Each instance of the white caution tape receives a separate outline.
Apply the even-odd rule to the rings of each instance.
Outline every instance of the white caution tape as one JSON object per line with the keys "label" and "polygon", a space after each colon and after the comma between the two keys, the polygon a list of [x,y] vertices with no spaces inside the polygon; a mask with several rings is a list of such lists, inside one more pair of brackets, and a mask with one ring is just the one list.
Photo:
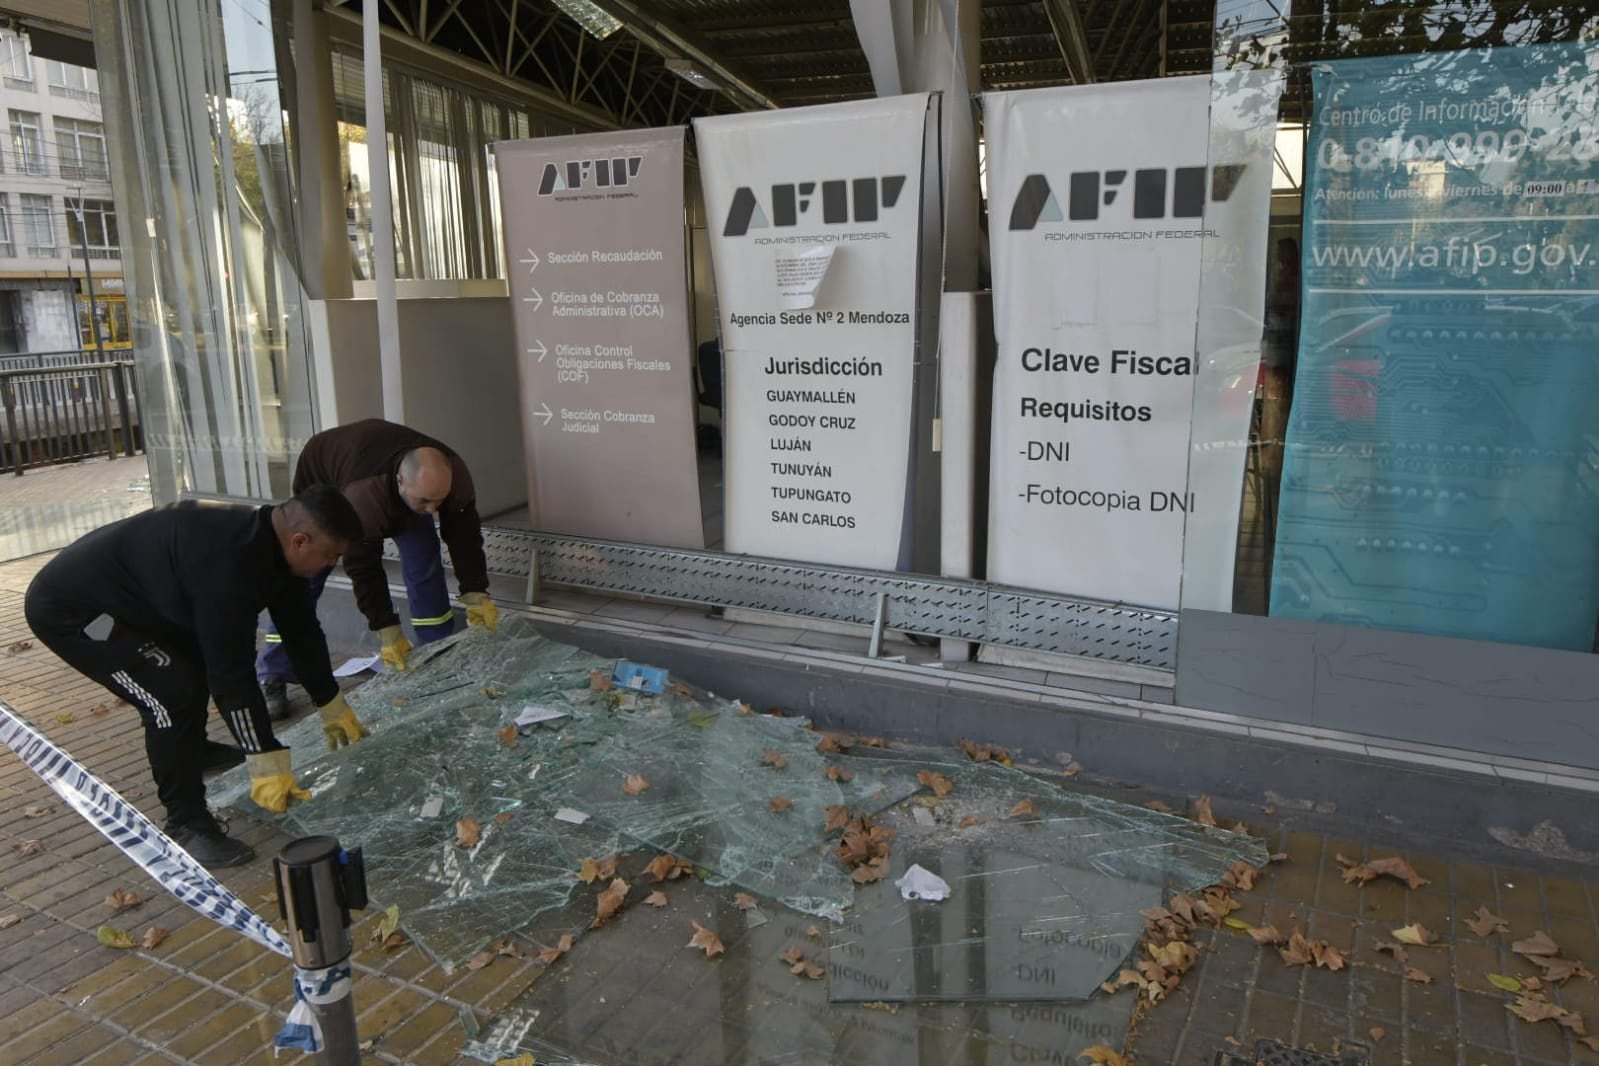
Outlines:
{"label": "white caution tape", "polygon": [[0,739],[73,808],[175,897],[217,923],[236,930],[271,951],[290,958],[291,950],[283,937],[130,804],[25,721],[5,702],[0,700]]}
{"label": "white caution tape", "polygon": [[277,1050],[291,1049],[312,1053],[321,1051],[325,1045],[319,1019],[311,1005],[324,1006],[339,1002],[352,994],[352,970],[350,962],[346,961],[321,970],[295,969],[295,1002],[283,1026],[275,1036],[274,1045]]}

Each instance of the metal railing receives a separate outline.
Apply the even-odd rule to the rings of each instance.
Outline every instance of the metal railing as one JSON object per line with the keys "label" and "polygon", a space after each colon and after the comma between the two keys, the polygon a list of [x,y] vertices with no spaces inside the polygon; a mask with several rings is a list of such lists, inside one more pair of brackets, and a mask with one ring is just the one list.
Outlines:
{"label": "metal railing", "polygon": [[0,408],[4,419],[0,426],[0,467],[20,477],[26,469],[98,456],[132,455],[143,450],[142,409],[132,360],[106,359],[106,352],[82,350],[0,356]]}

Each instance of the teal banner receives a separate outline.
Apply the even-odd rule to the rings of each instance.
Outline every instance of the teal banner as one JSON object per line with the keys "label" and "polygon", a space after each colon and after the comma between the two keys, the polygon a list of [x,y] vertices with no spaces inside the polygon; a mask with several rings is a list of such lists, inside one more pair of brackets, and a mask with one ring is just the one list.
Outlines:
{"label": "teal banner", "polygon": [[1319,65],[1313,70],[1314,108],[1306,154],[1302,310],[1281,488],[1271,599],[1272,615],[1590,652],[1599,618],[1599,46],[1561,45],[1360,59]]}

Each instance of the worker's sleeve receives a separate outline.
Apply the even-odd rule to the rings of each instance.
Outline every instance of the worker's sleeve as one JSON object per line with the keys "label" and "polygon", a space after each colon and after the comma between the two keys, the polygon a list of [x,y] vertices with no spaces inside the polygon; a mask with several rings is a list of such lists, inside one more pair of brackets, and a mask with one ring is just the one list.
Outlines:
{"label": "worker's sleeve", "polygon": [[207,684],[228,728],[241,748],[251,754],[283,748],[276,737],[255,673],[257,616],[252,598],[224,575],[196,573],[189,589]]}
{"label": "worker's sleeve", "polygon": [[475,501],[475,486],[464,462],[457,456],[453,462],[451,494],[440,512],[440,525],[442,537],[449,551],[461,594],[488,591],[488,574],[480,520]]}
{"label": "worker's sleeve", "polygon": [[339,686],[333,676],[329,651],[307,583],[302,579],[295,579],[286,583],[274,601],[268,604],[267,608],[297,677],[317,707],[327,705],[339,692]]}

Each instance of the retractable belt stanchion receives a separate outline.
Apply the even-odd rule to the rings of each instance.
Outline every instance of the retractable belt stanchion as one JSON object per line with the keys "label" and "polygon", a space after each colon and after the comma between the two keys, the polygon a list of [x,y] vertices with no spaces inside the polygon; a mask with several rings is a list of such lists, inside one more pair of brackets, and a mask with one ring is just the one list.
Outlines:
{"label": "retractable belt stanchion", "polygon": [[287,937],[296,967],[296,1004],[278,1044],[288,1035],[292,1046],[317,1053],[320,1066],[359,1066],[360,1054],[352,989],[350,911],[364,909],[368,901],[361,849],[344,850],[333,836],[315,836],[298,839],[285,846],[273,862],[281,914],[288,926]]}

